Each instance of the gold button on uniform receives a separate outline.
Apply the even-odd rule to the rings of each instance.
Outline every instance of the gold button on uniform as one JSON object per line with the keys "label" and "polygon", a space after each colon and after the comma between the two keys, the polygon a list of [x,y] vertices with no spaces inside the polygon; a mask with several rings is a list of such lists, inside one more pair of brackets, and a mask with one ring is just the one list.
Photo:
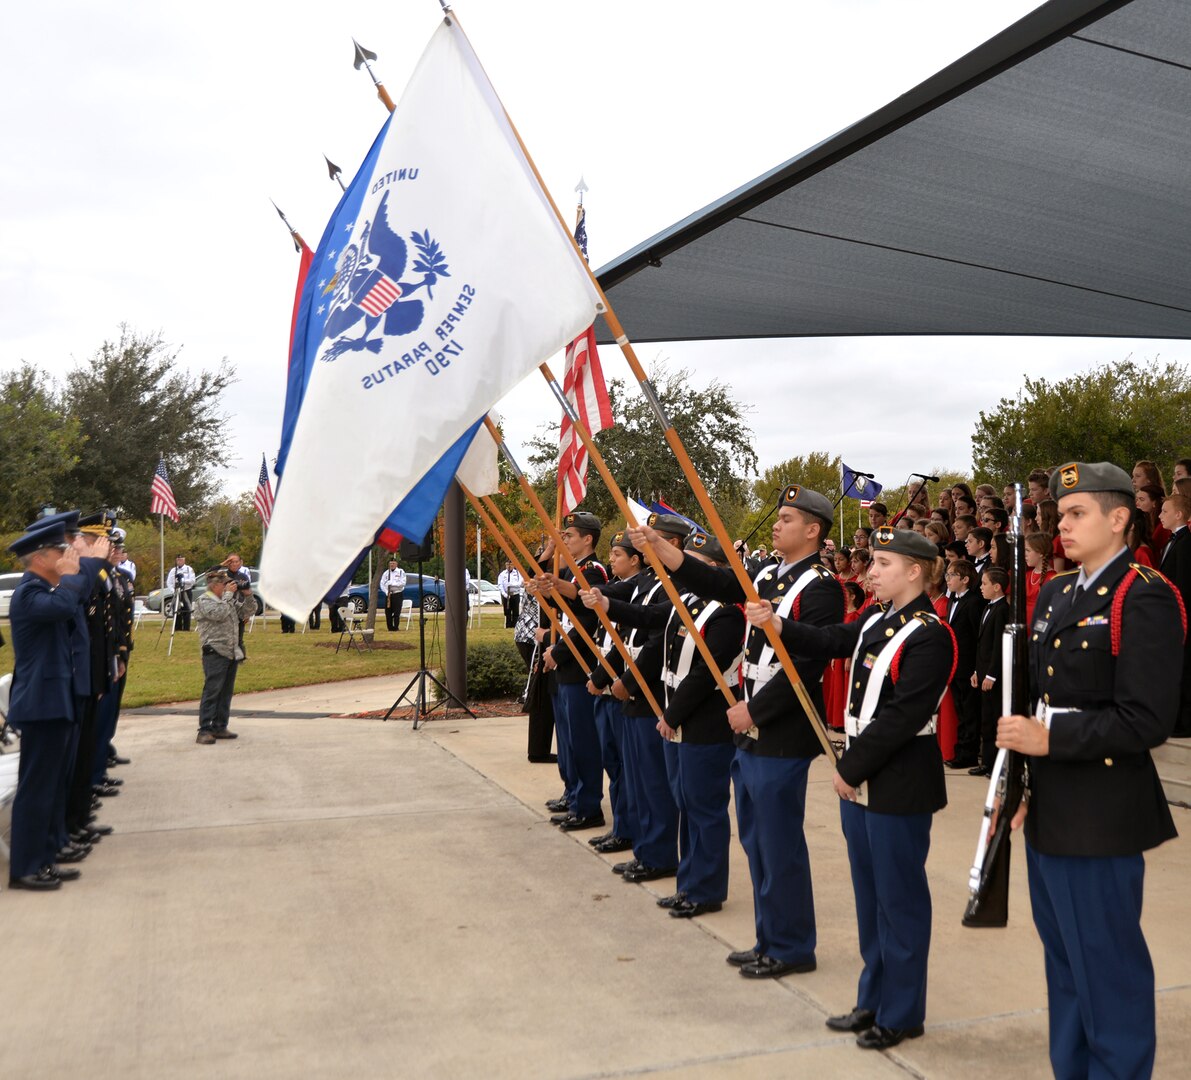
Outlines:
{"label": "gold button on uniform", "polygon": [[1081,647],[1082,649],[1086,649],[1088,648],[1088,644],[1087,640],[1085,640],[1081,642]]}
{"label": "gold button on uniform", "polygon": [[887,637],[893,637],[895,632],[892,628],[886,630],[885,635]]}
{"label": "gold button on uniform", "polygon": [[1053,644],[1053,648],[1057,649],[1061,646],[1061,639],[1056,638]]}
{"label": "gold button on uniform", "polygon": [[1112,757],[1104,758],[1105,766],[1112,767],[1114,763]]}
{"label": "gold button on uniform", "polygon": [[1048,676],[1053,676],[1054,672],[1053,666],[1047,666],[1047,672]]}
{"label": "gold button on uniform", "polygon": [[855,688],[859,689],[861,685],[861,684],[858,680],[855,684]]}
{"label": "gold button on uniform", "polygon": [[1050,702],[1049,694],[1047,693],[1045,694],[1044,695],[1044,702],[1047,704],[1051,703]]}

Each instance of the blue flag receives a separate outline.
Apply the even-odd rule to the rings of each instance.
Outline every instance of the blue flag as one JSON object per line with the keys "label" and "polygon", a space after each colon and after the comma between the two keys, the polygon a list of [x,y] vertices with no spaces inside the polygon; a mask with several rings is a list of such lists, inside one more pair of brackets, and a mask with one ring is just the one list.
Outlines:
{"label": "blue flag", "polygon": [[876,500],[883,489],[882,485],[841,463],[841,474],[842,494],[846,497],[869,501]]}

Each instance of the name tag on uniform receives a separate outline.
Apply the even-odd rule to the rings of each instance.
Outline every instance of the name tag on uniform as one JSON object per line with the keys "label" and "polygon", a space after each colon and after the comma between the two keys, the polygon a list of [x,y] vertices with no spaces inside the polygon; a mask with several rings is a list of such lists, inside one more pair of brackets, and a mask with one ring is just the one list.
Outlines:
{"label": "name tag on uniform", "polygon": [[688,631],[685,625],[679,627],[677,634],[678,637],[684,637],[688,636]]}
{"label": "name tag on uniform", "polygon": [[877,659],[877,654],[873,653],[867,653],[863,661],[862,666],[866,669],[871,670]]}
{"label": "name tag on uniform", "polygon": [[1047,621],[1044,619],[1037,619],[1033,625],[1034,632],[1042,632],[1046,630],[1047,626]]}
{"label": "name tag on uniform", "polygon": [[1110,620],[1108,616],[1092,616],[1081,620],[1077,623],[1077,627],[1098,626],[1108,625]]}

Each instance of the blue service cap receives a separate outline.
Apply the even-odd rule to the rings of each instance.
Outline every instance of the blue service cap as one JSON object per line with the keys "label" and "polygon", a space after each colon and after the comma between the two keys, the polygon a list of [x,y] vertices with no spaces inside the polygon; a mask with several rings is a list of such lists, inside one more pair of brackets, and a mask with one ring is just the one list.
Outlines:
{"label": "blue service cap", "polygon": [[37,522],[8,546],[8,550],[18,557],[29,555],[39,550],[66,543],[66,531],[63,521],[52,521],[47,524],[41,522]]}
{"label": "blue service cap", "polygon": [[60,512],[40,518],[27,526],[27,531],[33,529],[60,522],[64,525],[66,533],[71,534],[79,532],[79,524],[80,512],[76,510]]}

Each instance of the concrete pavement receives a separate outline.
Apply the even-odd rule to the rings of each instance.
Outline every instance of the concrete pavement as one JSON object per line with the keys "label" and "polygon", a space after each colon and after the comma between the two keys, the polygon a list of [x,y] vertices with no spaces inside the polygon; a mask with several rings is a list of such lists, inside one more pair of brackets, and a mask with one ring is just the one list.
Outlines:
{"label": "concrete pavement", "polygon": [[[1009,928],[977,932],[959,927],[984,785],[966,777],[949,777],[952,805],[936,818],[930,864],[935,913],[927,1035],[882,1055],[865,1052],[823,1027],[823,1017],[852,1006],[859,965],[846,858],[825,762],[812,769],[807,829],[814,871],[819,932],[818,971],[772,983],[750,984],[723,962],[727,952],[753,943],[751,896],[743,852],[734,847],[731,894],[723,912],[690,923],[671,919],[652,902],[674,884],[625,885],[586,844],[588,834],[562,835],[550,826],[542,803],[561,789],[555,767],[525,763],[525,719],[433,719],[418,733],[405,724],[327,716],[388,707],[409,675],[237,697],[233,725],[242,738],[208,748],[194,745],[195,704],[125,715],[117,741],[134,763],[120,771],[127,784],[102,815],[117,829],[82,866],[83,878],[54,894],[0,893],[0,1077],[73,1077],[95,1069],[126,1077],[603,1077],[607,1076],[1048,1077],[1042,952],[1030,922],[1020,846],[1015,856]],[[1181,1075],[1191,1052],[1191,946],[1183,929],[1191,890],[1191,854],[1180,839],[1148,859],[1145,924],[1159,983],[1159,1075]],[[1187,811],[1175,811],[1182,832],[1191,828]]]}

